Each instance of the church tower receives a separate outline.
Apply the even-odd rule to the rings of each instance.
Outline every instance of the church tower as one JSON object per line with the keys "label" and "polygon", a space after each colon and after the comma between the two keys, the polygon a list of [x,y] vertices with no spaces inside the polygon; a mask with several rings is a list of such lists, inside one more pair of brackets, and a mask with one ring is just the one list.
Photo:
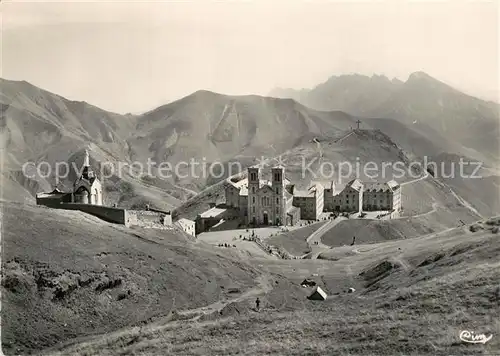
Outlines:
{"label": "church tower", "polygon": [[103,204],[102,186],[100,182],[92,169],[90,165],[90,160],[89,153],[87,149],[85,149],[85,153],[81,170],[81,175],[75,180],[73,190],[73,197],[72,201],[75,203],[99,205]]}
{"label": "church tower", "polygon": [[249,167],[248,170],[248,224],[254,225],[259,224],[258,214],[259,210],[259,202],[257,194],[260,186],[259,181],[260,177],[259,176],[259,168],[253,167]]}
{"label": "church tower", "polygon": [[284,168],[280,166],[272,168],[272,189],[274,193],[273,210],[273,224],[278,225],[286,225],[286,204],[285,191],[284,172]]}

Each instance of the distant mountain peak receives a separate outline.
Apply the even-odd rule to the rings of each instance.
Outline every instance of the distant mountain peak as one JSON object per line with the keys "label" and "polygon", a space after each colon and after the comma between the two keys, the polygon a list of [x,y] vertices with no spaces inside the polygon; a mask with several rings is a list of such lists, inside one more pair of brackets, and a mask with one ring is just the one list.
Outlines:
{"label": "distant mountain peak", "polygon": [[407,82],[422,81],[430,81],[434,83],[439,83],[444,84],[444,83],[426,73],[422,71],[418,71],[411,73],[408,78]]}
{"label": "distant mountain peak", "polygon": [[428,89],[431,88],[437,90],[444,91],[448,91],[459,92],[449,85],[437,79],[422,71],[418,71],[411,74],[405,84],[406,84],[412,87],[419,87],[423,88],[424,87]]}

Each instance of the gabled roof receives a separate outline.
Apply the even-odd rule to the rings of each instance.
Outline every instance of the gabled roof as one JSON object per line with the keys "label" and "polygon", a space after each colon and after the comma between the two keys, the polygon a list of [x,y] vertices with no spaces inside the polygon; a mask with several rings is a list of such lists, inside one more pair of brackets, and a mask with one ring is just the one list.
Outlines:
{"label": "gabled roof", "polygon": [[248,187],[246,186],[242,186],[239,191],[239,196],[248,196]]}
{"label": "gabled roof", "polygon": [[176,223],[187,224],[192,224],[196,223],[192,220],[184,218],[180,218],[180,219],[176,221]]}
{"label": "gabled roof", "polygon": [[205,218],[214,217],[218,217],[225,213],[227,209],[214,207],[200,214],[200,217]]}
{"label": "gabled roof", "polygon": [[315,190],[311,189],[307,189],[309,190],[295,190],[293,195],[295,196],[293,197],[313,197],[315,193]]}
{"label": "gabled roof", "polygon": [[367,192],[384,192],[393,191],[399,187],[399,185],[396,181],[392,180],[388,182],[365,182],[364,185],[364,190]]}
{"label": "gabled roof", "polygon": [[347,183],[346,187],[349,187],[357,191],[361,191],[363,187],[363,184],[358,180],[360,179],[354,179]]}
{"label": "gabled roof", "polygon": [[260,187],[259,191],[261,192],[265,192],[267,190],[271,192],[273,192],[272,187],[269,185],[262,185],[264,186]]}
{"label": "gabled roof", "polygon": [[398,183],[394,180],[390,180],[392,181],[387,182],[387,185],[392,189],[390,190],[394,190],[400,187],[399,183]]}
{"label": "gabled roof", "polygon": [[243,186],[248,184],[248,178],[243,178],[235,182],[235,181],[232,180],[235,178],[228,178],[227,181],[230,184],[234,187],[236,188],[240,188]]}
{"label": "gabled roof", "polygon": [[313,291],[308,298],[308,299],[315,300],[326,300],[327,298],[327,294],[320,288],[322,287],[316,286]]}

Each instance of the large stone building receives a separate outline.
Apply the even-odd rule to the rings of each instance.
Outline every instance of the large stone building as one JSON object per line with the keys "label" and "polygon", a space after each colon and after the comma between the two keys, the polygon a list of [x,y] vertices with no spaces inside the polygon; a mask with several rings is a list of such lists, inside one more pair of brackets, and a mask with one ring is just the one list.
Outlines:
{"label": "large stone building", "polygon": [[[250,225],[295,225],[300,219],[307,220],[319,220],[323,212],[349,212],[353,213],[365,211],[389,211],[391,217],[398,215],[401,209],[401,186],[393,180],[385,183],[362,182],[358,179],[354,179],[343,185],[337,185],[333,182],[324,183],[320,182],[314,182],[305,190],[296,189],[284,176],[284,168],[280,167],[272,168],[271,172],[272,176],[270,181],[261,179],[259,168],[250,167],[248,171],[248,178],[241,178],[232,177],[228,179],[229,186],[225,190],[227,208],[238,209],[241,220]],[[220,221],[219,216],[216,221]]]}
{"label": "large stone building", "polygon": [[275,166],[272,170],[272,178],[271,182],[260,179],[260,173],[258,168],[248,168],[248,199],[247,206],[248,222],[253,225],[286,225],[286,206],[287,198],[285,188],[284,168]]}
{"label": "large stone building", "polygon": [[293,205],[300,208],[301,219],[308,220],[317,220],[323,212],[324,208],[324,188],[323,184],[313,182],[308,189],[304,191],[298,190],[293,189]]}
{"label": "large stone building", "polygon": [[240,216],[247,224],[255,226],[264,225],[293,225],[297,223],[300,217],[300,210],[293,206],[293,195],[289,192],[290,184],[289,180],[285,178],[283,167],[278,166],[271,169],[271,180],[267,180],[261,179],[259,168],[252,167],[248,168],[248,177],[243,179],[233,178],[228,179],[229,185],[225,192],[226,198],[226,206],[232,208],[236,208],[240,211]]}
{"label": "large stone building", "polygon": [[324,190],[324,211],[331,211],[353,212],[370,211],[392,211],[398,214],[401,209],[401,187],[397,182],[393,180],[384,183],[376,182],[361,182],[357,179],[353,179],[343,187],[337,186],[332,182],[331,185]]}
{"label": "large stone building", "polygon": [[363,184],[358,179],[354,179],[349,182],[341,189],[333,184],[330,188],[326,189],[324,198],[327,211],[344,211],[357,212],[361,211],[362,206]]}
{"label": "large stone building", "polygon": [[401,186],[396,181],[392,180],[385,183],[364,183],[363,200],[363,211],[373,211],[382,210],[399,212],[401,209]]}

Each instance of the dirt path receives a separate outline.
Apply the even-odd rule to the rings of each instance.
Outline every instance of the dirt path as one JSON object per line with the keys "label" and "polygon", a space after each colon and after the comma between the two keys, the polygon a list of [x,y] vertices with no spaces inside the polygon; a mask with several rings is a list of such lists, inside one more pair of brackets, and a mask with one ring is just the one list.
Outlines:
{"label": "dirt path", "polygon": [[[44,350],[44,355],[49,353],[54,356],[59,356],[85,354],[99,354],[99,350],[108,348],[112,345],[123,346],[120,342],[122,340],[133,340],[142,336],[158,332],[178,324],[196,321],[203,316],[219,311],[231,303],[246,301],[267,293],[273,289],[273,285],[269,274],[262,274],[256,279],[257,285],[236,297],[227,299],[223,299],[208,305],[202,307],[180,311],[176,313],[178,317],[172,321],[174,315],[171,310],[168,315],[146,325],[138,327],[129,327],[112,332],[95,336],[80,339],[80,340],[52,350]],[[174,299],[172,308],[176,307]]]}
{"label": "dirt path", "polygon": [[425,175],[410,181],[401,183],[400,186],[402,187],[406,185],[420,181],[429,177],[430,176],[428,172],[427,171],[423,171],[425,172]]}
{"label": "dirt path", "polygon": [[338,139],[336,139],[338,140],[334,142],[336,143],[340,143],[344,140],[349,137],[356,132],[353,130],[351,131],[342,137]]}
{"label": "dirt path", "polygon": [[483,216],[468,202],[456,193],[453,189],[449,188],[454,197],[465,207],[478,216],[482,219],[484,219],[484,216]]}

